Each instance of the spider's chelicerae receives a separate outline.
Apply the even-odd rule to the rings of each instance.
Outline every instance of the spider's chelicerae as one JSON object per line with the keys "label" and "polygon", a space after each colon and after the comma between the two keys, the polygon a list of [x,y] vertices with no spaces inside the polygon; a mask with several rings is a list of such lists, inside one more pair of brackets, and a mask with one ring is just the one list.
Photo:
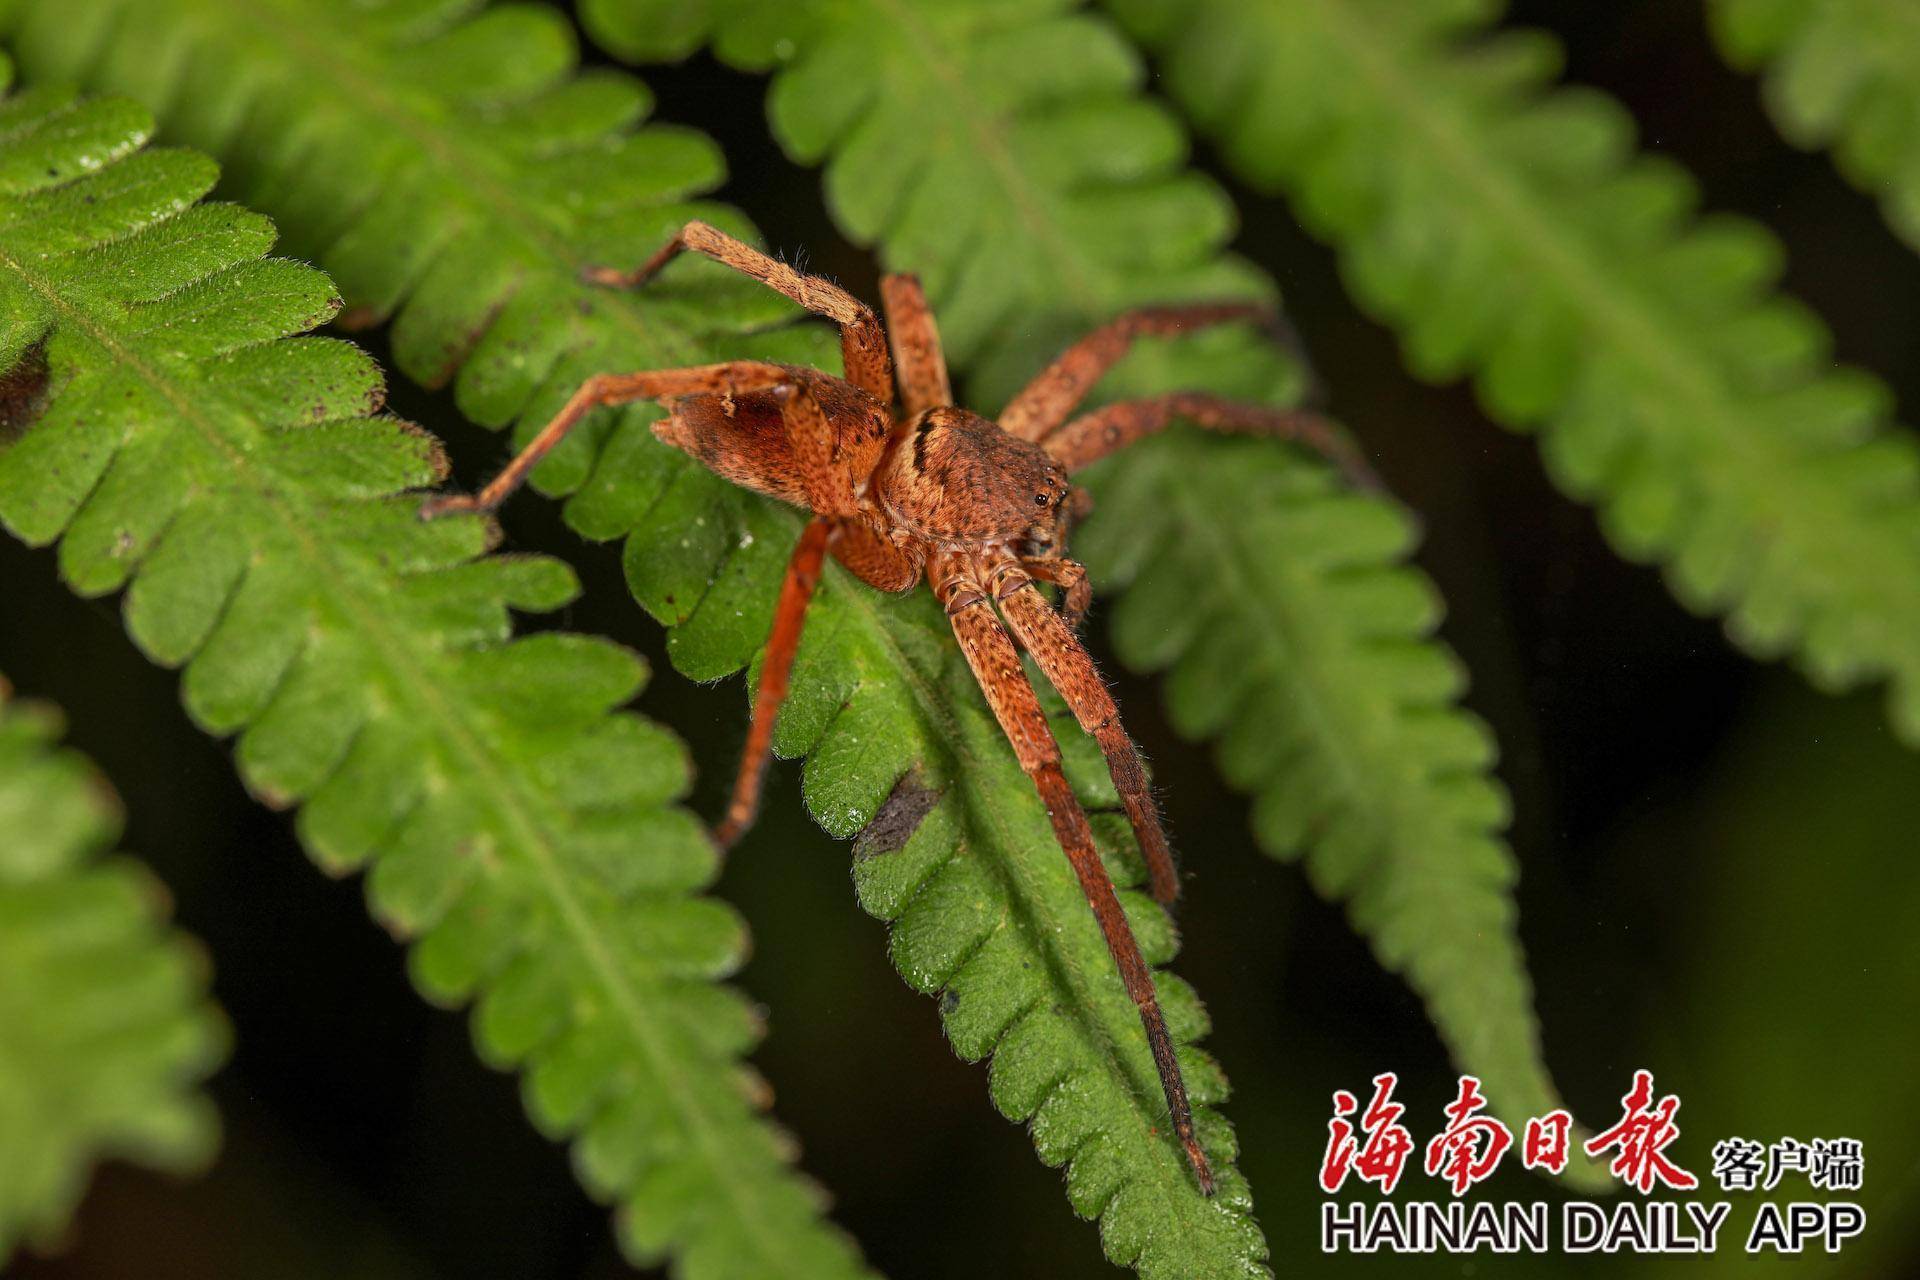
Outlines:
{"label": "spider's chelicerae", "polygon": [[[1136,339],[1231,322],[1274,323],[1267,308],[1238,303],[1167,306],[1126,312],[1069,348],[1006,405],[996,423],[955,405],[934,320],[916,277],[892,274],[881,281],[888,327],[853,296],[697,221],[689,223],[635,272],[590,271],[596,284],[639,286],[683,250],[694,250],[753,278],[841,327],[844,379],[808,367],[749,361],[591,377],[522,453],[476,495],[439,497],[422,509],[426,516],[495,509],[585,414],[600,406],[659,399],[670,411],[654,432],[730,481],[812,511],[785,573],[767,646],[752,722],[728,810],[713,835],[724,848],[751,824],[806,611],[829,551],[859,579],[885,592],[907,592],[925,575],[1024,771],[1032,778],[1142,1021],[1177,1135],[1203,1191],[1214,1191],[1212,1171],[1193,1131],[1188,1097],[1149,974],[1092,839],[1086,816],[1061,773],[1061,754],[1021,664],[1015,640],[1031,655],[1102,749],[1147,863],[1154,898],[1169,904],[1178,893],[1174,865],[1141,763],[1107,688],[1074,631],[1092,595],[1085,569],[1064,554],[1068,527],[1090,504],[1068,480],[1074,472],[1179,419],[1212,429],[1283,436],[1327,454],[1353,474],[1365,469],[1341,436],[1313,414],[1240,404],[1197,391],[1115,403],[1075,418],[1071,413]],[[1035,587],[1052,583],[1063,592],[1060,612]]]}

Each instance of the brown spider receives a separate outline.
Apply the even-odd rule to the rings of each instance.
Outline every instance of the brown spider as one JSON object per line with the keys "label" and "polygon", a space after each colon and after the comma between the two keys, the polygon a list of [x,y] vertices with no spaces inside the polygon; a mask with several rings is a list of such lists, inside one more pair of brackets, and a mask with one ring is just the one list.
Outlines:
{"label": "brown spider", "polygon": [[[869,308],[832,283],[804,274],[703,223],[694,220],[635,271],[590,270],[593,283],[637,287],[685,249],[703,254],[764,284],[841,327],[845,379],[807,367],[748,361],[589,378],[523,452],[476,495],[434,498],[422,516],[495,509],[581,418],[596,407],[659,399],[670,411],[653,431],[730,481],[812,511],[784,574],[750,727],[728,810],[713,837],[724,848],[752,823],[806,611],[829,550],[859,579],[886,592],[905,592],[927,575],[989,704],[1041,798],[1145,1028],[1176,1133],[1204,1193],[1214,1192],[1214,1178],[1194,1131],[1186,1090],[1149,973],[1094,845],[1086,816],[1061,772],[1061,756],[1007,629],[1030,654],[1102,749],[1149,869],[1152,895],[1165,905],[1178,894],[1174,865],[1142,766],[1113,699],[1073,629],[1092,597],[1085,569],[1064,555],[1067,529],[1090,505],[1069,475],[1178,419],[1216,430],[1273,434],[1311,446],[1358,475],[1365,469],[1341,436],[1315,415],[1239,404],[1196,391],[1112,404],[1069,421],[1069,414],[1137,339],[1234,321],[1276,322],[1267,308],[1238,303],[1158,307],[1129,311],[1076,343],[1008,403],[996,423],[955,406],[934,320],[916,277],[892,274],[882,280],[886,330]],[[1064,618],[1034,588],[1037,579],[1062,589]],[[898,368],[900,409],[896,412],[888,332]]]}

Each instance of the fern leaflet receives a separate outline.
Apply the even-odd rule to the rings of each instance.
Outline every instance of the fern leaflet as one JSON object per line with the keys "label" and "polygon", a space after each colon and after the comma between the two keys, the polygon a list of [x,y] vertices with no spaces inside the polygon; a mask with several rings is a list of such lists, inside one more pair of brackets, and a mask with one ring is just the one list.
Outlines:
{"label": "fern leaflet", "polygon": [[[728,215],[679,198],[719,175],[710,146],[668,182],[648,157],[692,143],[671,130],[631,131],[641,92],[624,78],[565,76],[549,14],[522,8],[490,9],[468,22],[389,3],[347,15],[312,0],[229,6],[204,0],[91,0],[78,24],[71,8],[27,4],[15,29],[26,65],[130,89],[162,107],[182,103],[181,131],[235,156],[241,188],[291,214],[294,238],[340,269],[360,313],[396,313],[395,354],[422,381],[453,377],[461,405],[480,420],[537,426],[589,371],[682,364],[741,351],[827,363],[830,349],[812,327],[731,336],[788,313],[779,299],[691,262],[641,294],[583,288],[582,265],[629,261],[691,213]],[[1164,1122],[1164,1104],[1138,1024],[1033,794],[986,717],[940,612],[929,599],[885,601],[834,570],[823,587],[795,677],[797,696],[779,726],[782,752],[807,751],[806,800],[825,827],[844,836],[863,829],[910,770],[942,796],[906,847],[891,854],[869,845],[859,873],[868,906],[894,919],[893,954],[910,983],[947,994],[941,1005],[956,1046],[973,1058],[998,1048],[993,1073],[996,1103],[1031,1125],[1044,1159],[1070,1164],[1069,1191],[1081,1213],[1100,1213],[1107,1252],[1155,1277],[1260,1275],[1266,1246],[1251,1218],[1226,1122],[1203,1106],[1197,1119],[1222,1176],[1223,1194],[1202,1199]],[[731,488],[651,438],[645,410],[615,416],[539,476],[552,489],[587,482],[567,511],[576,528],[600,538],[628,533],[627,572],[643,602],[673,629],[668,648],[679,668],[712,679],[744,667],[765,635],[780,568],[798,525],[792,514]],[[1149,958],[1164,964],[1174,946],[1167,918],[1141,894],[1126,895]],[[1205,1027],[1192,991],[1163,976],[1161,996],[1177,1039],[1189,1044]],[[1190,1046],[1184,1060],[1196,1103],[1218,1101],[1226,1087],[1216,1067]],[[1085,742],[1074,778],[1091,802],[1115,803],[1098,760]],[[628,109],[578,118],[568,104],[613,96]],[[316,189],[348,211],[332,219],[302,203]],[[254,138],[245,121],[308,121]],[[182,98],[190,69],[196,86],[228,86]]]}
{"label": "fern leaflet", "polygon": [[198,200],[217,178],[214,163],[195,151],[142,147],[152,127],[146,109],[124,99],[85,101],[40,90],[0,104],[0,311],[9,318],[1,367],[42,367],[48,386],[44,413],[0,458],[0,521],[34,544],[59,538],[63,575],[85,595],[125,589],[128,630],[155,661],[185,667],[185,702],[205,729],[239,735],[235,757],[251,790],[271,805],[302,803],[298,831],[317,864],[335,875],[366,868],[370,910],[412,948],[410,966],[422,994],[445,1003],[476,1002],[475,1043],[488,1062],[524,1069],[526,1103],[539,1128],[573,1139],[581,1180],[618,1206],[625,1250],[639,1264],[673,1254],[690,1275],[814,1280],[865,1275],[848,1240],[820,1220],[819,1192],[790,1168],[790,1141],[757,1114],[765,1089],[740,1060],[760,1033],[749,1004],[717,980],[741,962],[744,932],[730,909],[700,893],[717,868],[698,822],[672,803],[686,782],[684,751],[668,733],[619,707],[643,679],[638,659],[608,643],[558,633],[512,640],[508,608],[556,608],[576,591],[571,572],[548,559],[488,556],[479,523],[420,523],[412,490],[444,475],[438,442],[377,412],[384,392],[378,370],[350,343],[292,336],[332,316],[340,302],[326,276],[299,263],[263,257],[275,233],[261,216]]}
{"label": "fern leaflet", "polygon": [[90,1166],[113,1156],[181,1172],[208,1161],[217,1143],[218,1117],[198,1087],[226,1055],[227,1025],[207,994],[207,963],[196,941],[166,925],[165,891],[142,866],[128,859],[102,857],[120,832],[118,804],[82,757],[56,748],[62,723],[51,707],[12,700],[0,679],[0,1028],[0,1264],[21,1242],[44,1245],[58,1241],[84,1192]]}
{"label": "fern leaflet", "polygon": [[[1265,849],[1284,858],[1304,853],[1316,888],[1344,902],[1384,963],[1410,978],[1462,1067],[1484,1076],[1495,1104],[1514,1120],[1558,1105],[1540,1056],[1524,962],[1515,938],[1505,792],[1490,775],[1495,750],[1484,725],[1454,704],[1464,684],[1457,660],[1431,636],[1440,615],[1431,584],[1401,562],[1413,543],[1405,516],[1389,503],[1325,493],[1325,476],[1276,449],[1211,439],[1176,439],[1119,459],[1094,485],[1100,505],[1076,547],[1105,586],[1139,583],[1115,614],[1122,657],[1136,666],[1177,669],[1167,694],[1177,721],[1191,736],[1218,738],[1233,783],[1256,795],[1256,830]],[[972,366],[976,401],[994,404],[1064,341],[1131,304],[1177,298],[1274,294],[1272,282],[1220,249],[1234,218],[1222,192],[1183,165],[1186,136],[1159,106],[1139,94],[1139,60],[1109,25],[1056,4],[858,2],[807,10],[750,0],[722,0],[708,9],[720,53],[749,68],[783,64],[768,99],[773,128],[796,160],[824,164],[829,203],[848,233],[928,281],[952,356]],[[1299,369],[1247,334],[1223,334],[1138,353],[1114,379],[1136,391],[1198,386],[1285,404],[1298,391]],[[627,55],[662,52],[655,0],[584,0],[582,11],[596,35]]]}
{"label": "fern leaflet", "polygon": [[1486,32],[1503,7],[1493,0],[1409,6],[1389,0],[1305,0],[1280,7],[1243,0],[1109,0],[1150,45],[1162,51],[1173,90],[1250,180],[1290,190],[1306,223],[1343,248],[1349,284],[1362,304],[1403,331],[1408,364],[1434,380],[1474,373],[1489,413],[1515,427],[1542,426],[1541,446],[1556,483],[1598,507],[1606,533],[1625,556],[1662,565],[1673,593],[1691,609],[1724,615],[1733,640],[1763,658],[1788,655],[1828,690],[1888,680],[1891,717],[1903,738],[1920,743],[1920,462],[1910,435],[1888,429],[1891,395],[1871,376],[1829,365],[1827,330],[1805,309],[1771,290],[1781,250],[1756,224],[1728,217],[1695,218],[1696,184],[1670,161],[1633,152],[1631,120],[1614,101],[1582,88],[1550,89],[1559,47],[1538,32]]}
{"label": "fern leaflet", "polygon": [[1912,246],[1920,248],[1920,31],[1911,9],[1869,0],[1711,0],[1708,13],[1726,57],[1741,68],[1762,72],[1766,105],[1786,138],[1804,148],[1834,146],[1839,170],[1861,190],[1880,195],[1887,222]]}

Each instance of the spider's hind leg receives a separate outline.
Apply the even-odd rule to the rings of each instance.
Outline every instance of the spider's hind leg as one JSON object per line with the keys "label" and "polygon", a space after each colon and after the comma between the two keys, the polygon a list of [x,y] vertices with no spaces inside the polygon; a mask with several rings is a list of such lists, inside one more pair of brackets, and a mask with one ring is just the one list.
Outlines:
{"label": "spider's hind leg", "polygon": [[523,484],[536,465],[575,428],[587,414],[598,408],[664,398],[702,394],[737,395],[775,387],[792,381],[793,372],[782,366],[756,361],[737,362],[620,374],[597,374],[588,378],[521,452],[475,495],[444,495],[429,500],[419,510],[423,520],[463,512],[492,512]]}
{"label": "spider's hind leg", "polygon": [[700,220],[686,223],[671,239],[637,268],[627,271],[610,268],[589,268],[583,275],[588,282],[623,287],[643,285],[683,251],[694,251],[758,281],[814,313],[833,321],[841,328],[843,361],[847,379],[886,406],[893,400],[892,372],[885,332],[873,311],[839,286],[788,265]]}
{"label": "spider's hind leg", "polygon": [[905,416],[910,417],[928,408],[954,404],[950,380],[935,319],[917,275],[898,273],[882,277],[882,300],[893,345]]}

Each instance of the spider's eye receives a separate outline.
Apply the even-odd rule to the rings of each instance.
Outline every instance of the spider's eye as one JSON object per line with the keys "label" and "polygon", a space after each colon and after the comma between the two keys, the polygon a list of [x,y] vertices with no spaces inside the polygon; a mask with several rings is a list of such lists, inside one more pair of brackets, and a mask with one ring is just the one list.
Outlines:
{"label": "spider's eye", "polygon": [[1035,495],[1035,502],[1037,506],[1044,507],[1048,505],[1051,499],[1051,495],[1046,492],[1042,492]]}

